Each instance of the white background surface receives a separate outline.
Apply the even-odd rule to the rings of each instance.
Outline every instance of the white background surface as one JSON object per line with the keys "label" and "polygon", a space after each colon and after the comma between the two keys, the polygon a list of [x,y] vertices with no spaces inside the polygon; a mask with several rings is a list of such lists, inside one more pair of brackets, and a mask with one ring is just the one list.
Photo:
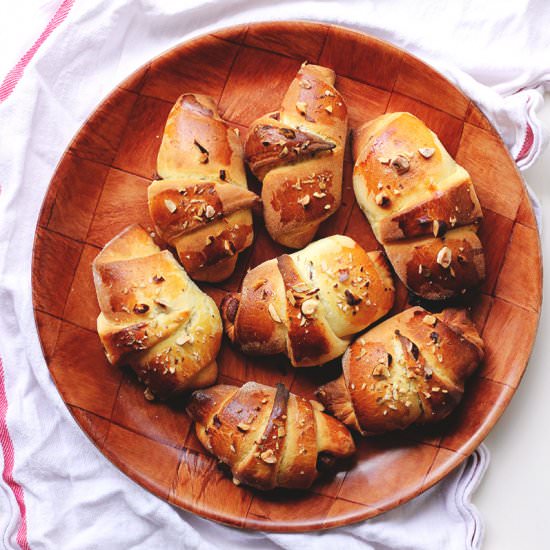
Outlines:
{"label": "white background surface", "polygon": [[[491,452],[491,464],[473,500],[485,518],[486,529],[484,550],[547,550],[550,546],[546,529],[549,525],[550,469],[550,436],[548,432],[549,402],[547,390],[550,386],[550,303],[548,299],[550,292],[549,276],[550,272],[550,149],[549,146],[530,169],[523,173],[526,181],[535,191],[543,206],[543,240],[542,245],[545,277],[543,281],[543,306],[538,335],[529,364],[521,383],[509,406],[485,441]],[[550,129],[550,94],[546,94],[544,107],[539,113],[546,127]]]}
{"label": "white background surface", "polygon": [[[542,550],[550,547],[544,534],[548,519],[550,487],[550,439],[547,428],[548,408],[547,389],[550,385],[550,366],[547,359],[550,355],[550,306],[545,302],[540,322],[539,335],[527,371],[519,388],[510,405],[486,441],[491,451],[492,461],[488,471],[474,499],[486,522],[485,550]],[[42,18],[28,18],[29,10],[43,10],[47,12],[51,1],[20,0],[11,4],[12,17],[0,19],[0,80],[32,43],[43,27]],[[543,154],[534,166],[524,174],[526,180],[536,192],[543,205],[544,225],[550,232],[550,147]],[[550,248],[548,234],[543,237],[543,252],[546,273],[550,273]],[[547,94],[542,117],[550,129],[550,94]],[[13,24],[15,19],[25,23],[24,33],[17,32],[23,28]],[[549,284],[547,278],[544,282],[544,294],[548,296]]]}

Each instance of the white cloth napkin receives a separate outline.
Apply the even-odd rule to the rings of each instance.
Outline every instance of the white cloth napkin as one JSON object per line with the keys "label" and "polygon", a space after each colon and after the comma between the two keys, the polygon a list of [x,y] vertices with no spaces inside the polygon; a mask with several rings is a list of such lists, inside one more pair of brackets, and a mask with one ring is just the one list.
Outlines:
{"label": "white cloth napkin", "polygon": [[[32,312],[30,274],[32,243],[39,209],[55,166],[68,142],[99,101],[123,78],[151,57],[188,38],[221,27],[248,21],[303,18],[329,21],[363,30],[399,45],[434,65],[475,99],[496,126],[522,169],[534,162],[546,139],[535,113],[542,101],[541,88],[550,84],[550,13],[544,0],[442,3],[436,0],[338,1],[188,0],[184,3],[167,0],[62,0],[42,2],[33,14],[19,9],[5,14],[8,2],[0,8],[2,38],[13,44],[26,44],[20,60],[0,84],[0,352],[0,537],[4,548],[62,549],[161,548],[300,548],[447,549],[480,548],[483,525],[469,498],[484,473],[488,458],[484,446],[446,479],[414,500],[372,520],[323,533],[283,535],[237,531],[180,511],[146,492],[124,476],[93,447],[66,410],[50,378],[39,345]],[[35,35],[31,38],[21,30],[30,18]]]}

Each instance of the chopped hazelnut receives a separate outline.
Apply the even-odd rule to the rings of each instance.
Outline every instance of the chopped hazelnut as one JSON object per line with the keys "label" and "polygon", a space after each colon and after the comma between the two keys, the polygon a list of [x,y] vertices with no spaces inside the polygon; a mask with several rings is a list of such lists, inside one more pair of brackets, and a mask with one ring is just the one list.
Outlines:
{"label": "chopped hazelnut", "polygon": [[296,300],[291,290],[289,290],[291,289],[287,290],[286,295],[289,302],[292,306],[295,306],[296,304]]}
{"label": "chopped hazelnut", "polygon": [[149,388],[150,387],[146,387],[144,391],[144,395],[145,399],[149,401],[153,401],[155,398],[154,394],[153,394]]}
{"label": "chopped hazelnut", "polygon": [[378,193],[375,197],[375,201],[378,206],[384,207],[389,206],[390,202],[391,202],[390,199],[385,193],[381,192],[382,193]]}
{"label": "chopped hazelnut", "polygon": [[179,337],[175,341],[177,345],[182,346],[191,340],[190,336],[188,335],[183,335]]}
{"label": "chopped hazelnut", "polygon": [[167,209],[168,209],[170,213],[174,213],[177,209],[177,207],[175,203],[171,200],[169,199],[165,199],[164,202],[165,205]]}
{"label": "chopped hazelnut", "polygon": [[298,199],[297,202],[303,206],[304,208],[309,204],[311,199],[309,194],[306,194],[306,195]]}
{"label": "chopped hazelnut", "polygon": [[311,298],[306,300],[302,303],[301,310],[304,315],[309,316],[313,315],[317,309],[318,305],[318,303],[315,299]]}
{"label": "chopped hazelnut", "polygon": [[397,155],[391,162],[391,167],[396,171],[398,175],[402,175],[409,171],[410,167],[410,163],[408,158],[404,155]]}
{"label": "chopped hazelnut", "polygon": [[268,306],[268,311],[271,317],[276,323],[280,323],[282,322],[280,317],[277,312],[273,304],[271,302]]}
{"label": "chopped hazelnut", "polygon": [[427,147],[425,148],[419,148],[418,150],[421,156],[427,159],[431,158],[435,152],[435,150],[436,149]]}
{"label": "chopped hazelnut", "polygon": [[423,323],[424,323],[430,326],[435,326],[437,319],[432,315],[425,315],[423,318]]}
{"label": "chopped hazelnut", "polygon": [[277,459],[272,449],[267,450],[260,453],[260,457],[264,462],[269,464],[273,464],[277,462]]}
{"label": "chopped hazelnut", "polygon": [[296,108],[298,111],[299,112],[304,115],[306,114],[307,104],[304,102],[297,102],[296,104]]}
{"label": "chopped hazelnut", "polygon": [[306,292],[309,288],[309,285],[306,283],[299,283],[295,285],[292,288],[295,292],[300,293]]}
{"label": "chopped hazelnut", "polygon": [[347,304],[351,306],[354,306],[359,304],[362,300],[361,298],[356,296],[348,289],[347,288],[344,292]]}
{"label": "chopped hazelnut", "polygon": [[279,158],[283,158],[287,156],[289,152],[287,146],[285,145],[279,153]]}
{"label": "chopped hazelnut", "polygon": [[452,252],[450,248],[444,245],[439,251],[437,255],[436,262],[444,268],[448,268],[451,264],[452,258]]}

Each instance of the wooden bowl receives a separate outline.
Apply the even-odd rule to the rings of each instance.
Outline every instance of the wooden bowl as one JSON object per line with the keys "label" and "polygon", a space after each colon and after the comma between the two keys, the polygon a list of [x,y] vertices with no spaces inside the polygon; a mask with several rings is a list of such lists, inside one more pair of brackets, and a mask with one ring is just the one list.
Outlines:
{"label": "wooden bowl", "polygon": [[[33,298],[37,325],[48,367],[61,395],[79,425],[106,456],[132,479],[166,501],[211,519],[239,527],[277,531],[304,531],[338,526],[370,518],[416,496],[454,469],[478,446],[505,409],[522,377],[535,337],[541,302],[541,261],[539,239],[531,206],[517,168],[496,131],[472,101],[433,69],[407,53],[372,37],[334,26],[301,22],[287,22],[243,26],[208,35],[181,45],[148,63],[113,91],[82,127],[61,159],[44,202],[37,229],[33,261]],[[351,469],[317,483],[308,491],[262,493],[234,485],[216,466],[216,462],[200,445],[183,408],[145,401],[142,387],[128,371],[108,365],[95,329],[98,310],[90,264],[103,245],[128,224],[138,222],[149,228],[146,187],[155,175],[156,156],[168,112],[180,93],[189,91],[209,94],[216,99],[224,119],[242,131],[259,115],[278,108],[283,94],[304,60],[328,66],[337,71],[337,86],[348,103],[351,129],[386,111],[411,111],[439,135],[446,148],[471,174],[485,214],[480,233],[486,251],[488,276],[480,292],[471,299],[472,314],[488,348],[485,363],[468,383],[464,401],[448,420],[432,427],[359,440],[356,462]],[[337,375],[338,364],[312,369],[292,369],[282,357],[258,359],[243,356],[224,341],[219,358],[220,381],[240,384],[249,380],[270,384],[282,381],[295,393],[311,396],[317,385]],[[342,207],[322,225],[318,237],[345,232],[369,250],[378,247],[368,224],[355,201],[351,184],[352,161],[348,146]],[[281,252],[257,220],[255,245],[241,256],[235,275],[217,287],[202,285],[219,303],[225,292],[238,289],[245,270]],[[408,291],[397,281],[396,313],[407,306]]]}

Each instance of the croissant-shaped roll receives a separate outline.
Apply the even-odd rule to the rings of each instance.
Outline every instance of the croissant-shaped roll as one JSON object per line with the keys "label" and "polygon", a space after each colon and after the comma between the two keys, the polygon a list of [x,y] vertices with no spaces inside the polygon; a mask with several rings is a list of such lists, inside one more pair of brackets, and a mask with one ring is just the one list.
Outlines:
{"label": "croissant-shaped roll", "polygon": [[97,329],[109,362],[114,365],[129,364],[147,387],[145,394],[147,398],[158,397],[167,398],[184,391],[207,386],[215,382],[217,375],[216,357],[221,343],[222,325],[218,310],[213,300],[196,286],[169,251],[162,251],[142,227],[134,225],[126,229],[107,244],[93,262],[94,282],[101,312],[97,320]]}
{"label": "croissant-shaped roll", "polygon": [[347,425],[364,434],[377,433],[406,428],[414,423],[423,424],[438,421],[446,417],[460,401],[464,390],[464,383],[483,359],[484,353],[483,343],[475,327],[464,310],[447,309],[435,315],[419,307],[413,307],[387,320],[364,334],[349,347],[342,360],[343,373],[340,378],[321,387],[315,394],[331,413]]}
{"label": "croissant-shaped roll", "polygon": [[318,476],[320,470],[334,468],[337,460],[349,457],[355,452],[355,445],[347,428],[340,422],[322,412],[320,404],[292,394],[281,383],[275,388],[249,381],[240,388],[228,385],[220,385],[194,392],[187,410],[192,419],[196,422],[196,434],[204,447],[229,468],[237,485],[242,483],[264,491],[278,487],[298,489],[309,487]]}
{"label": "croissant-shaped roll", "polygon": [[286,353],[294,367],[320,365],[343,354],[353,335],[363,330],[391,310],[394,299],[393,281],[383,253],[379,251],[367,252],[348,236],[335,235],[315,242],[300,251],[264,262],[248,272],[243,281],[241,292],[226,295],[221,306],[225,329],[230,340],[238,345],[244,353],[263,355]]}
{"label": "croissant-shaped roll", "polygon": [[234,270],[239,253],[253,243],[253,230],[251,206],[260,201],[258,197],[247,189],[242,147],[239,138],[220,118],[214,102],[210,97],[185,93],[178,100],[169,114],[157,160],[157,171],[162,180],[153,181],[148,190],[149,210],[159,236],[176,250],[181,261],[190,276],[197,280],[215,282],[227,278]]}
{"label": "croissant-shaped roll", "polygon": [[354,156],[356,160],[353,181],[357,201],[368,219],[379,242],[384,245],[389,259],[399,277],[410,290],[427,299],[444,299],[465,291],[479,284],[485,278],[485,265],[483,249],[476,232],[483,215],[469,173],[454,161],[434,133],[421,121],[410,113],[391,113],[379,117],[361,127],[354,140]]}
{"label": "croissant-shaped roll", "polygon": [[321,222],[337,211],[341,201],[344,152],[347,130],[347,108],[340,93],[334,88],[335,72],[325,67],[304,64],[291,84],[283,99],[280,111],[262,117],[251,124],[245,147],[246,159],[252,172],[263,182],[262,197],[266,227],[272,238],[279,243],[294,248],[302,248],[312,240]]}

